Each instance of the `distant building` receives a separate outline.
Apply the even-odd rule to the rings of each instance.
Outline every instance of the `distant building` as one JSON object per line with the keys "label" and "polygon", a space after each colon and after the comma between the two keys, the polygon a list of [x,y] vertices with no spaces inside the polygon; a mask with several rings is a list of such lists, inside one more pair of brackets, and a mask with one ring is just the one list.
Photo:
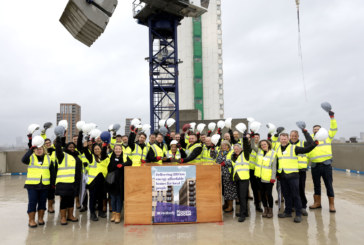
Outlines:
{"label": "distant building", "polygon": [[[135,118],[126,118],[125,121],[125,135],[129,136],[130,132],[131,121]],[[140,118],[137,119],[141,120]]]}
{"label": "distant building", "polygon": [[364,132],[360,132],[360,138],[363,142],[364,140]]}
{"label": "distant building", "polygon": [[66,137],[66,142],[68,142],[72,140],[72,136],[78,134],[78,131],[76,127],[76,123],[81,120],[81,108],[78,104],[72,103],[61,103],[60,106],[60,113],[57,113],[57,126],[60,120],[67,120],[68,123],[68,127]]}
{"label": "distant building", "polygon": [[196,206],[196,179],[194,178],[188,178],[190,179],[186,179],[186,180],[182,186],[179,191],[179,205],[190,206]]}
{"label": "distant building", "polygon": [[173,186],[169,186],[168,185],[167,190],[162,191],[160,190],[156,190],[155,185],[155,179],[152,179],[152,217],[154,218],[157,205],[157,202],[164,203],[174,203]]}

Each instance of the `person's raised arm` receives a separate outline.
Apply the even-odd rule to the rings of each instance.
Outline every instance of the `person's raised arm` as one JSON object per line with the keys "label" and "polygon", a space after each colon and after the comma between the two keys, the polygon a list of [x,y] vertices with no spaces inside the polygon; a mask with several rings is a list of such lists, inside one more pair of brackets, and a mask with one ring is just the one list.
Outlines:
{"label": "person's raised arm", "polygon": [[64,156],[64,154],[62,148],[62,139],[59,137],[57,137],[56,140],[56,146],[55,144],[56,150],[56,157],[58,161],[58,164],[61,164],[63,160]]}
{"label": "person's raised arm", "polygon": [[22,158],[22,160],[21,160],[24,164],[29,165],[30,163],[30,158],[33,153],[33,149],[31,146],[30,148],[25,154]]}

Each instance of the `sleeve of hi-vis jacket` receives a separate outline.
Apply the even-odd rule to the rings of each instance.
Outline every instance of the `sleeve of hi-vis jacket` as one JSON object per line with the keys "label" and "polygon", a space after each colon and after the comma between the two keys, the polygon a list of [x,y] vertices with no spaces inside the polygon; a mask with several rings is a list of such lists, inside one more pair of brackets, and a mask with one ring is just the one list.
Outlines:
{"label": "sleeve of hi-vis jacket", "polygon": [[279,147],[278,136],[274,135],[272,137],[272,149],[274,149],[276,151],[277,148]]}
{"label": "sleeve of hi-vis jacket", "polygon": [[338,128],[337,127],[337,122],[335,118],[334,118],[330,120],[329,138],[331,142],[332,141],[337,132]]}

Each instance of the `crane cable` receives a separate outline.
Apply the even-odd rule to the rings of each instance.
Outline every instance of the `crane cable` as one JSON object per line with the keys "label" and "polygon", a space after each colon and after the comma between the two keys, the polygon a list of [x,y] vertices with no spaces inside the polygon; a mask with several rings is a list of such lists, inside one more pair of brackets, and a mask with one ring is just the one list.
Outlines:
{"label": "crane cable", "polygon": [[305,98],[306,102],[308,101],[307,98],[307,93],[305,79],[304,71],[303,58],[302,48],[301,41],[301,36],[300,19],[300,12],[299,10],[300,0],[295,0],[296,2],[297,11],[298,29],[298,54],[300,58],[302,77],[303,84],[304,88]]}

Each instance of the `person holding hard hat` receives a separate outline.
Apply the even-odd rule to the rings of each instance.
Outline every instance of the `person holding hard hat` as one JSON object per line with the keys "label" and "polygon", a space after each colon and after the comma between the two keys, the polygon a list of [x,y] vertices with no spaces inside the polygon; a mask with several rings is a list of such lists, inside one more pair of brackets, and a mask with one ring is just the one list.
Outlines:
{"label": "person holding hard hat", "polygon": [[201,160],[203,162],[215,162],[215,160],[217,156],[217,150],[215,149],[215,145],[212,143],[211,138],[212,137],[207,137],[205,138],[205,142],[203,145]]}
{"label": "person holding hard hat", "polygon": [[81,180],[82,162],[77,151],[75,151],[76,145],[72,142],[68,143],[62,150],[62,142],[61,138],[64,134],[64,131],[62,134],[62,126],[55,127],[55,133],[57,137],[55,146],[56,148],[56,158],[58,163],[58,167],[56,179],[56,189],[55,194],[60,196],[61,200],[60,205],[61,225],[67,225],[67,221],[78,222],[78,219],[73,215],[74,209],[74,204],[75,198],[78,194]]}
{"label": "person holding hard hat", "polygon": [[187,156],[185,152],[176,140],[172,140],[170,144],[170,151],[169,149],[166,153],[165,151],[165,159],[162,161],[165,162],[176,162],[182,158],[186,158]]}
{"label": "person holding hard hat", "polygon": [[202,146],[201,143],[197,142],[197,135],[193,133],[192,132],[189,136],[189,142],[187,145],[184,139],[184,135],[181,136],[181,143],[180,141],[181,147],[186,149],[185,151],[187,156],[186,158],[182,158],[178,161],[181,163],[186,163],[188,162],[193,163],[197,163],[201,161]]}
{"label": "person holding hard hat", "polygon": [[29,221],[28,226],[32,228],[38,227],[35,221],[35,216],[38,211],[38,225],[44,225],[44,215],[46,208],[46,204],[48,192],[50,186],[51,170],[49,170],[53,168],[50,157],[47,152],[44,146],[44,139],[40,136],[35,136],[32,142],[32,146],[30,148],[22,158],[22,162],[28,166],[27,171],[27,177],[25,183],[24,188],[26,188],[28,193],[28,208],[27,212],[29,217]]}
{"label": "person holding hard hat", "polygon": [[[338,130],[337,122],[334,116],[334,113],[331,109],[331,105],[326,102],[321,105],[324,110],[327,111],[330,117],[330,128],[328,133],[329,137],[324,141],[320,141],[318,147],[317,147],[307,155],[308,158],[311,162],[311,169],[312,177],[314,185],[314,203],[308,208],[312,209],[316,209],[321,208],[321,177],[324,181],[329,201],[329,211],[333,213],[336,212],[334,201],[334,191],[332,183],[333,183],[332,169],[331,165],[333,161],[332,154],[332,141]],[[321,127],[320,125],[314,125],[312,138],[317,134]]]}
{"label": "person holding hard hat", "polygon": [[105,159],[105,165],[107,165],[107,169],[108,173],[114,175],[114,179],[107,180],[106,186],[111,198],[112,214],[110,221],[116,223],[120,223],[121,215],[121,211],[123,207],[124,195],[124,167],[133,165],[132,160],[131,160],[128,155],[124,154],[121,144],[115,144],[112,154],[109,157],[107,153],[108,145],[108,140],[104,140],[101,156],[102,154],[101,159]]}
{"label": "person holding hard hat", "polygon": [[221,143],[219,150],[216,157],[216,163],[220,164],[221,168],[222,186],[222,191],[225,203],[223,209],[224,207],[224,211],[228,213],[233,211],[233,200],[239,199],[238,198],[236,185],[231,181],[231,173],[232,169],[231,156],[233,152],[231,148],[231,145],[229,141],[225,140],[224,139]]}
{"label": "person holding hard hat", "polygon": [[232,180],[236,182],[238,193],[239,200],[240,204],[240,210],[238,222],[244,222],[249,215],[248,208],[248,196],[250,172],[249,169],[249,158],[251,151],[251,147],[247,137],[243,136],[243,145],[244,149],[243,150],[240,144],[234,144],[234,152],[231,156],[232,166],[233,167],[232,174]]}
{"label": "person holding hard hat", "polygon": [[[314,149],[319,142],[313,142],[313,144],[306,147],[300,147],[290,143],[289,140],[289,135],[286,133],[281,133],[279,139],[280,137],[280,142],[276,149],[277,155],[277,161],[279,177],[281,184],[282,191],[285,201],[285,208],[284,212],[278,215],[279,218],[283,218],[292,217],[292,211],[293,201],[295,208],[296,216],[294,219],[294,223],[300,223],[302,219],[301,217],[302,213],[302,203],[300,198],[299,189],[299,167],[298,158],[299,154],[304,154],[308,153]],[[304,134],[308,134],[307,132],[303,131]]]}
{"label": "person holding hard hat", "polygon": [[138,128],[137,128],[132,125],[130,128],[131,130],[130,134],[128,138],[128,145],[130,149],[129,156],[133,163],[133,166],[141,166],[142,163],[146,163],[147,156],[148,152],[148,148],[146,144],[145,144],[147,136],[144,132],[139,133],[139,137],[138,142],[135,143],[135,139],[137,134],[138,134]]}

